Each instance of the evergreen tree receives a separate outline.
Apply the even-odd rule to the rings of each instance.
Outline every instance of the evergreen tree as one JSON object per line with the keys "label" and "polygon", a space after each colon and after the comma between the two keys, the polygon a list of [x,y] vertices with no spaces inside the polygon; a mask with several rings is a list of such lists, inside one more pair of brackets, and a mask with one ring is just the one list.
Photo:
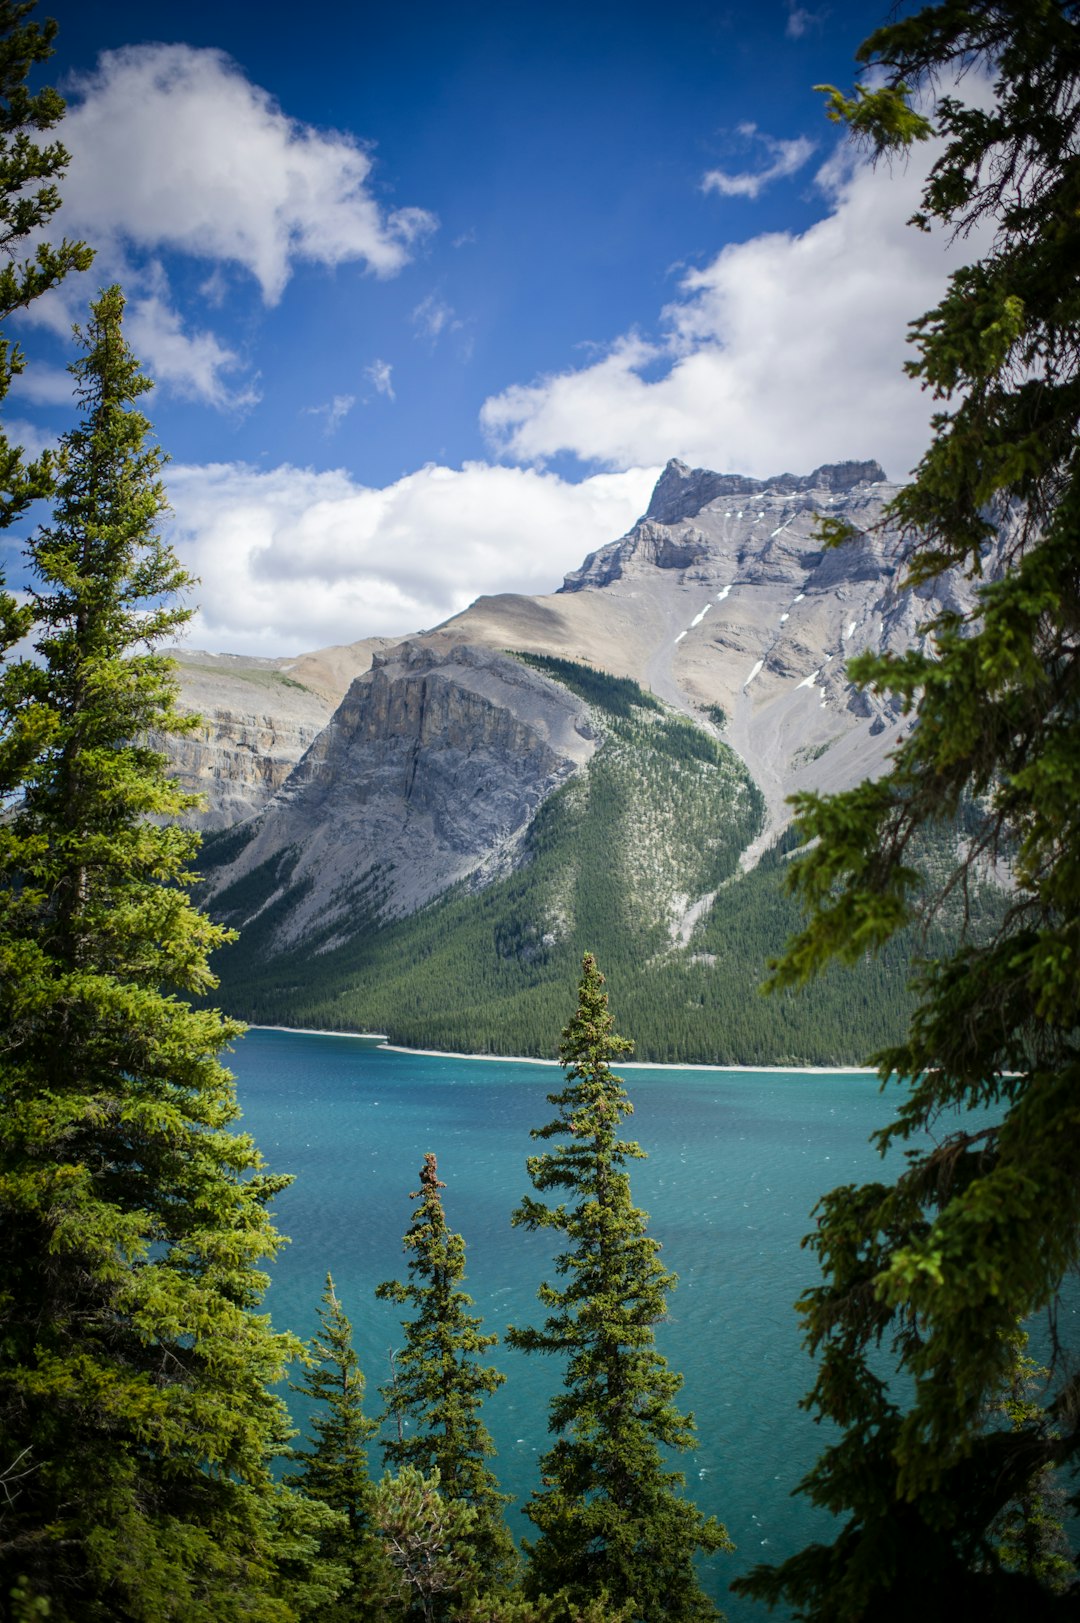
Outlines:
{"label": "evergreen tree", "polygon": [[[0,323],[63,280],[70,271],[87,269],[93,255],[84,243],[39,244],[31,260],[17,261],[19,245],[46,226],[61,203],[55,182],[67,166],[68,156],[61,143],[41,144],[35,137],[53,128],[64,116],[64,101],[51,86],[31,94],[25,82],[32,68],[50,58],[57,25],[50,20],[42,27],[25,21],[34,4],[0,0],[0,249],[5,259],[0,270]],[[32,499],[50,493],[53,465],[48,454],[27,465],[20,447],[11,444],[0,423],[0,530],[6,528],[25,511]],[[4,590],[0,576],[0,655],[30,630],[32,612]],[[0,404],[6,397],[13,379],[25,369],[25,357],[0,328]],[[0,776],[0,794],[12,786]]]}
{"label": "evergreen tree", "polygon": [[538,1297],[550,1311],[543,1328],[511,1329],[508,1342],[526,1351],[558,1354],[567,1359],[564,1392],[551,1403],[549,1428],[558,1438],[541,1462],[542,1485],[525,1511],[541,1534],[528,1550],[527,1593],[552,1595],[563,1589],[572,1602],[585,1604],[606,1590],[612,1601],[647,1623],[717,1618],[697,1579],[693,1556],[732,1548],[724,1527],[677,1493],[684,1476],[665,1467],[661,1450],[693,1448],[692,1417],[680,1414],[672,1401],[683,1382],[656,1350],[653,1326],[666,1314],[666,1296],[677,1281],[658,1260],[659,1245],[646,1234],[646,1214],[632,1205],[626,1162],[645,1154],[637,1144],[618,1138],[620,1122],[633,1109],[610,1063],[633,1045],[616,1034],[595,958],[584,955],[578,1009],[563,1033],[559,1057],[567,1072],[566,1086],[548,1098],[559,1114],[532,1137],[568,1141],[527,1161],[529,1175],[537,1191],[560,1190],[568,1197],[555,1208],[528,1196],[513,1215],[513,1223],[564,1234],[568,1248],[554,1259],[565,1288],[542,1284]]}
{"label": "evergreen tree", "polygon": [[385,1475],[374,1492],[373,1514],[392,1561],[412,1596],[413,1607],[408,1616],[431,1623],[442,1617],[458,1618],[458,1605],[466,1593],[476,1587],[478,1579],[473,1542],[477,1511],[462,1499],[452,1499],[440,1492],[440,1477],[437,1467],[428,1476],[412,1465],[404,1465],[397,1476]]}
{"label": "evergreen tree", "polygon": [[[1045,1465],[1024,1482],[1019,1496],[1002,1511],[992,1530],[997,1539],[997,1556],[1004,1568],[1033,1578],[1052,1592],[1065,1592],[1076,1574],[1064,1523],[1066,1511],[1063,1493],[1051,1467]],[[1018,1328],[1009,1338],[1012,1361],[1003,1390],[994,1406],[1004,1416],[1013,1431],[1041,1440],[1047,1436],[1048,1420],[1035,1392],[1050,1379],[1050,1371],[1027,1354],[1028,1335]]]}
{"label": "evergreen tree", "polygon": [[485,1462],[496,1450],[479,1414],[484,1400],[506,1379],[493,1368],[477,1363],[476,1354],[497,1343],[498,1336],[481,1332],[481,1318],[468,1312],[473,1299],[459,1288],[465,1277],[465,1245],[462,1236],[450,1230],[445,1217],[435,1154],[428,1152],[419,1176],[421,1188],[409,1197],[418,1202],[403,1243],[409,1255],[409,1284],[389,1280],[377,1287],[377,1296],[413,1307],[414,1317],[404,1322],[405,1346],[396,1359],[394,1382],[381,1389],[398,1434],[382,1444],[386,1463],[414,1467],[427,1476],[437,1471],[442,1499],[471,1507],[477,1513],[469,1537],[479,1578],[485,1589],[499,1589],[515,1577],[516,1555],[502,1512],[507,1500]]}
{"label": "evergreen tree", "polygon": [[321,1539],[320,1558],[339,1569],[342,1592],[336,1601],[319,1609],[324,1623],[347,1623],[361,1618],[370,1623],[400,1615],[398,1586],[372,1519],[374,1487],[368,1474],[367,1445],[378,1430],[378,1423],[363,1413],[364,1379],[352,1340],[352,1327],[336,1295],[332,1277],[328,1274],[319,1314],[321,1329],[307,1349],[313,1364],[292,1388],[316,1403],[311,1420],[315,1445],[306,1451],[292,1451],[301,1468],[284,1479],[310,1498],[336,1511],[340,1520]]}
{"label": "evergreen tree", "polygon": [[[978,576],[995,531],[1005,539],[1003,569],[981,586],[973,612],[942,614],[917,650],[851,662],[853,676],[899,698],[914,719],[884,778],[833,797],[800,796],[796,804],[806,850],[791,870],[811,917],[775,972],[778,985],[797,984],[835,959],[852,963],[995,867],[1010,874],[1004,917],[980,939],[964,939],[924,966],[906,1039],[878,1056],[882,1078],[913,1077],[878,1145],[908,1144],[898,1178],[834,1190],[820,1202],[811,1243],[824,1277],[799,1303],[819,1373],[806,1405],[838,1429],[802,1486],[814,1502],[845,1518],[836,1537],[736,1586],[821,1621],[1075,1616],[1077,1594],[1049,1596],[1035,1574],[1003,1567],[993,1532],[1002,1509],[1047,1469],[1080,1456],[1080,1408],[1074,1376],[1051,1405],[1058,1429],[987,1430],[986,1415],[1010,1374],[1010,1336],[1029,1315],[1053,1304],[1080,1251],[1080,280],[1080,11],[1075,0],[945,0],[877,30],[858,52],[873,81],[830,96],[831,111],[882,154],[937,132],[942,140],[914,224],[963,236],[980,222],[993,227],[989,251],[953,274],[940,304],[913,324],[912,374],[941,401],[928,450],[888,515],[908,537],[907,580],[916,586],[955,566]],[[925,886],[911,860],[912,843],[967,808],[965,835],[942,888]],[[894,1345],[905,1379],[883,1382],[877,1347]],[[984,69],[995,89],[965,98],[965,87]],[[914,98],[937,99],[928,117]]]}
{"label": "evergreen tree", "polygon": [[[156,530],[164,505],[157,450],[146,448],[147,420],[131,405],[148,387],[122,337],[123,296],[114,286],[96,300],[73,368],[83,421],[63,439],[54,520],[30,545],[38,658],[0,667],[0,770],[15,761],[21,792],[0,822],[0,1444],[7,1488],[0,1502],[0,1594],[19,1590],[24,1608],[47,1602],[52,1623],[146,1623],[292,1619],[294,1596],[328,1595],[307,1563],[320,1513],[272,1483],[268,1461],[287,1436],[284,1406],[268,1390],[294,1346],[256,1312],[266,1280],[258,1264],[278,1247],[266,1204],[289,1180],[268,1174],[252,1141],[230,1129],[238,1111],[231,1077],[215,1056],[241,1029],[212,1009],[194,1010],[182,997],[214,987],[206,956],[225,936],[187,898],[197,837],[167,820],[187,805],[145,737],[176,722],[170,661],[152,651],[187,615],[174,601],[189,580]],[[293,1565],[283,1577],[274,1566],[279,1541]]]}

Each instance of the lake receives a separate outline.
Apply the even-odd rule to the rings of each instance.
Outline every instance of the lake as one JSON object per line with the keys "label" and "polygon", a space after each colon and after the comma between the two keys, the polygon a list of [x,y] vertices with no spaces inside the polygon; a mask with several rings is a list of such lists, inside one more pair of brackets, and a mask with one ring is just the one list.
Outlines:
{"label": "lake", "polygon": [[[657,1345],[685,1382],[679,1405],[695,1412],[700,1445],[679,1462],[697,1505],[725,1522],[739,1549],[708,1562],[706,1584],[733,1623],[770,1615],[726,1593],[729,1580],[760,1560],[781,1559],[814,1537],[828,1536],[829,1519],[790,1494],[821,1448],[824,1433],[797,1405],[812,1376],[791,1303],[815,1277],[813,1257],[799,1248],[816,1199],[834,1185],[878,1175],[882,1163],[867,1138],[891,1116],[892,1102],[873,1075],[739,1072],[626,1066],[622,1072],[636,1112],[623,1128],[649,1155],[630,1167],[634,1202],[649,1212],[649,1233],[663,1245],[662,1261],[680,1277]],[[489,1332],[541,1321],[536,1287],[550,1272],[551,1238],[510,1228],[510,1211],[530,1189],[524,1159],[537,1150],[528,1133],[555,1115],[545,1096],[562,1082],[559,1067],[517,1061],[464,1059],[389,1051],[372,1040],[255,1029],[240,1042],[229,1061],[237,1076],[243,1119],[273,1170],[291,1172],[297,1181],[275,1202],[276,1222],[291,1241],[274,1265],[267,1302],[275,1325],[310,1337],[328,1269],[351,1321],[368,1384],[367,1412],[379,1413],[378,1386],[389,1379],[388,1353],[400,1342],[400,1308],[373,1299],[377,1282],[405,1275],[402,1245],[424,1152],[437,1154],[447,1221],[466,1238],[469,1290]],[[548,1444],[545,1405],[562,1378],[558,1363],[497,1346],[487,1359],[507,1375],[506,1385],[485,1404],[484,1418],[499,1450],[493,1467],[520,1507],[538,1482],[537,1460]],[[512,1506],[507,1514],[516,1538],[530,1533],[533,1525]],[[383,1469],[376,1449],[372,1474]]]}

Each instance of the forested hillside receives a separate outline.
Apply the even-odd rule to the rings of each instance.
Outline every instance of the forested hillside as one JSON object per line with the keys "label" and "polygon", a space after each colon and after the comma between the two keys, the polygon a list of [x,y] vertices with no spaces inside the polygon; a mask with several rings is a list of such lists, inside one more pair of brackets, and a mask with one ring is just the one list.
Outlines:
{"label": "forested hillside", "polygon": [[[767,965],[798,925],[801,913],[782,885],[790,839],[782,839],[749,874],[740,872],[739,855],[761,828],[761,798],[740,761],[726,746],[663,707],[635,684],[564,660],[529,661],[591,703],[603,743],[586,770],[544,803],[530,828],[521,868],[481,891],[458,889],[404,920],[379,919],[380,875],[367,873],[348,941],[340,944],[340,921],[290,953],[267,952],[274,930],[293,904],[288,856],[265,865],[216,897],[212,910],[224,922],[242,926],[241,942],[216,957],[224,1006],[251,1022],[384,1032],[394,1043],[475,1052],[553,1055],[565,987],[585,951],[594,950],[610,970],[633,1017],[638,1059],[684,1063],[859,1063],[903,1031],[912,1005],[908,988],[913,944],[893,942],[881,956],[826,976],[803,995],[759,996]],[[241,828],[207,840],[203,867],[228,860],[245,833]],[[698,917],[688,909],[690,898],[706,898]]]}

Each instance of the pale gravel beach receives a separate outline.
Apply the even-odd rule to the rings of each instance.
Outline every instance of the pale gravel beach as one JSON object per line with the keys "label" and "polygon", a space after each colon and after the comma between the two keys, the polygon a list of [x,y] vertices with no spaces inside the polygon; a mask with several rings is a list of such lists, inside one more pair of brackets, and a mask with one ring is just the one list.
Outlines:
{"label": "pale gravel beach", "polygon": [[[559,1061],[531,1056],[480,1054],[428,1049],[417,1049],[389,1043],[382,1034],[361,1032],[337,1031],[252,1024],[249,1029],[315,1035],[355,1038],[379,1042],[387,1051],[426,1057],[536,1065],[561,1068]],[[620,1064],[619,1070],[632,1069],[691,1071],[745,1074],[826,1075],[830,1076],[855,1075],[878,1077],[874,1068],[838,1065],[831,1066],[743,1065],[671,1064],[643,1061],[629,1061]]]}

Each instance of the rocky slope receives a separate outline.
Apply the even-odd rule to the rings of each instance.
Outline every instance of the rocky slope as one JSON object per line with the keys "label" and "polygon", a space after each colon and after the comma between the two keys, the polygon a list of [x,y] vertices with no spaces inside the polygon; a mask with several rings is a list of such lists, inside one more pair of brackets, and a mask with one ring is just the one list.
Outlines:
{"label": "rocky slope", "polygon": [[[764,797],[765,818],[742,858],[750,868],[790,817],[785,798],[797,789],[840,789],[880,769],[905,720],[848,682],[845,661],[863,648],[906,648],[933,614],[969,603],[971,583],[950,578],[917,595],[904,590],[901,541],[878,521],[894,489],[875,463],[845,463],[760,481],[689,468],[672,460],[658,482],[648,510],[628,535],[593,554],[548,597],[488,596],[438,629],[393,646],[364,642],[286,662],[183,656],[184,699],[206,717],[203,735],[177,755],[184,777],[211,792],[206,827],[243,826],[227,852],[219,851],[212,885],[219,892],[260,871],[252,905],[276,910],[275,941],[293,944],[326,920],[407,915],[454,885],[482,886],[520,861],[523,837],[539,806],[588,762],[598,739],[583,699],[507,655],[506,650],[558,656],[630,678],[734,749]],[[858,534],[841,549],[823,551],[814,529],[821,511],[845,520]],[[686,943],[710,898],[687,896]]]}
{"label": "rocky slope", "polygon": [[[760,481],[688,468],[672,460],[657,483],[648,511],[628,535],[591,555],[556,594],[542,598],[483,598],[443,628],[444,632],[505,647],[554,652],[632,677],[667,702],[708,724],[722,712],[721,735],[742,757],[766,798],[769,822],[749,861],[788,821],[787,796],[801,788],[839,790],[881,770],[902,722],[895,711],[849,684],[845,661],[866,648],[900,649],[918,641],[921,626],[941,610],[970,604],[972,584],[955,576],[915,594],[903,589],[902,543],[894,532],[876,530],[883,506],[896,492],[876,463],[846,463]],[[838,550],[823,551],[814,531],[818,512],[844,519],[859,537]]]}
{"label": "rocky slope", "polygon": [[198,728],[183,737],[157,742],[168,750],[186,787],[204,797],[204,807],[191,815],[191,823],[205,831],[227,828],[261,811],[329,721],[354,677],[370,667],[373,652],[386,645],[387,639],[367,639],[346,647],[333,647],[295,659],[264,659],[175,648],[170,651],[178,663],[183,708],[200,716]]}
{"label": "rocky slope", "polygon": [[291,903],[273,939],[282,948],[340,918],[346,934],[353,918],[373,908],[383,919],[412,912],[454,884],[482,885],[510,868],[532,816],[545,799],[591,757],[598,737],[587,705],[559,685],[502,653],[435,636],[375,654],[370,672],[354,681],[336,712],[262,815],[246,826],[237,851],[215,871],[215,890],[235,886],[257,870],[272,871],[275,882],[260,897],[259,912],[287,893]]}

